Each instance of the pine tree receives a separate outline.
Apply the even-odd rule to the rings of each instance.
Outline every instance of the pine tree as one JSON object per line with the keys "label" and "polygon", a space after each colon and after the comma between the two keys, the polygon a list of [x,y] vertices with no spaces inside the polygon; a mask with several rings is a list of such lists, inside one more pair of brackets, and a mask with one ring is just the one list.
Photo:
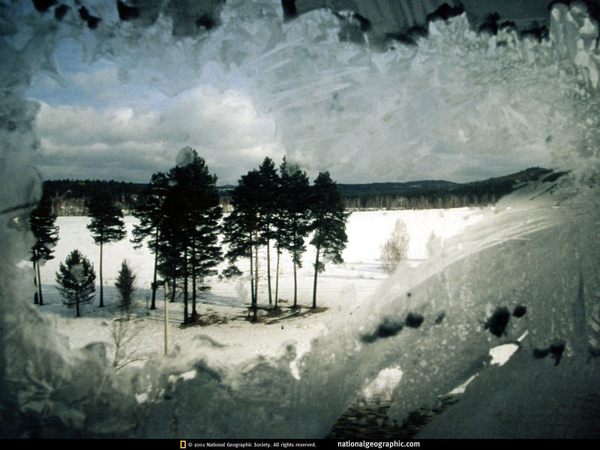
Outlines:
{"label": "pine tree", "polygon": [[80,317],[80,305],[88,303],[93,300],[95,293],[95,283],[96,275],[91,262],[77,250],[73,250],[67,257],[64,263],[60,263],[59,270],[56,274],[57,289],[63,298],[63,302],[68,308],[76,307],[76,317]]}
{"label": "pine tree", "polygon": [[52,209],[52,204],[51,199],[47,191],[45,191],[37,207],[31,212],[29,220],[31,230],[36,239],[36,241],[31,250],[35,281],[37,289],[34,303],[44,305],[40,267],[43,261],[47,261],[53,259],[53,248],[58,241],[58,234],[59,228],[55,225],[56,217]]}
{"label": "pine tree", "polygon": [[260,242],[259,235],[259,212],[261,184],[261,176],[258,171],[254,170],[241,177],[236,187],[231,194],[231,203],[233,210],[224,220],[224,242],[227,246],[226,257],[229,261],[230,265],[224,274],[228,276],[241,275],[235,264],[239,258],[249,258],[250,264],[250,283],[251,301],[253,312],[253,320],[257,321],[257,299],[258,273],[256,265],[258,246]]}
{"label": "pine tree", "polygon": [[346,232],[346,223],[348,215],[345,211],[343,201],[336,184],[331,178],[329,172],[319,174],[313,185],[311,200],[311,228],[314,233],[310,243],[315,247],[316,257],[314,265],[313,308],[317,308],[317,275],[326,269],[321,259],[322,255],[328,258],[335,264],[343,263],[342,253],[346,246],[348,239]]}
{"label": "pine tree", "polygon": [[177,170],[174,180],[175,189],[181,192],[181,197],[185,199],[185,206],[187,213],[187,231],[189,235],[189,274],[192,286],[192,305],[191,320],[195,321],[198,315],[197,310],[197,299],[198,291],[205,292],[211,288],[202,282],[205,278],[216,274],[216,267],[222,260],[221,250],[218,241],[220,230],[220,220],[222,215],[216,183],[217,179],[215,175],[210,174],[204,159],[200,157],[193,151],[194,156],[192,162]]}
{"label": "pine tree", "polygon": [[271,244],[274,237],[277,218],[277,200],[280,193],[280,179],[278,175],[273,160],[267,157],[259,167],[258,172],[260,176],[260,186],[258,211],[259,217],[260,237],[261,245],[266,246],[267,280],[267,287],[269,306],[273,304],[272,294],[271,271]]}
{"label": "pine tree", "polygon": [[188,261],[189,239],[187,228],[187,213],[185,209],[185,202],[171,184],[172,180],[172,173],[167,174],[170,186],[167,191],[162,209],[162,217],[159,231],[161,238],[159,246],[159,264],[158,269],[165,281],[171,280],[172,288],[171,292],[172,296],[171,301],[175,300],[178,286],[182,283],[184,299],[184,323],[188,322],[188,302],[189,298],[188,291]]}
{"label": "pine tree", "polygon": [[[164,221],[161,225],[160,233],[161,239],[158,248],[158,264],[157,269],[163,278],[166,285],[170,284],[170,301],[174,302],[178,293],[177,289],[182,273],[182,269],[180,261],[181,257],[181,237],[176,231],[176,224],[170,224],[172,218],[165,216]],[[167,210],[167,203],[165,203],[165,215]]]}
{"label": "pine tree", "polygon": [[198,294],[210,291],[210,286],[204,282],[206,277],[217,275],[216,267],[223,259],[221,247],[218,242],[221,229],[219,221],[222,215],[221,207],[215,206],[204,211],[204,214],[197,213],[196,218],[203,218],[204,224],[197,224],[192,231],[191,250],[190,260],[191,268],[192,290],[192,305],[191,320],[194,321],[198,318],[197,305]]}
{"label": "pine tree", "polygon": [[103,248],[104,244],[112,242],[118,242],[126,237],[126,232],[121,209],[117,207],[109,194],[104,191],[93,196],[88,203],[87,207],[91,220],[87,227],[91,231],[95,244],[100,246],[99,280],[100,284],[100,307],[104,307],[103,288]]}
{"label": "pine tree", "polygon": [[168,177],[163,173],[156,173],[152,175],[149,185],[136,204],[133,214],[139,221],[133,228],[132,233],[132,242],[135,248],[140,248],[145,239],[149,238],[147,244],[154,256],[153,281],[151,286],[152,290],[151,305],[150,309],[156,309],[156,292],[158,288],[157,278],[159,259],[159,247],[161,243],[161,237],[160,233],[163,216],[163,207],[168,186]]}
{"label": "pine tree", "polygon": [[131,270],[125,260],[122,263],[121,268],[117,277],[115,284],[119,294],[119,299],[120,307],[125,310],[128,321],[130,318],[130,314],[133,301],[133,297],[135,290],[135,283],[136,277]]}
{"label": "pine tree", "polygon": [[280,212],[277,233],[278,250],[284,249],[291,254],[293,263],[294,295],[293,308],[297,307],[297,269],[302,267],[302,256],[306,250],[305,240],[310,230],[309,214],[310,208],[310,183],[306,173],[295,167],[290,167],[284,157],[283,163],[280,168],[281,180],[281,193],[279,197],[279,206]]}
{"label": "pine tree", "polygon": [[222,259],[221,250],[218,244],[222,211],[219,205],[219,195],[216,186],[216,176],[210,174],[204,159],[198,156],[195,150],[185,147],[180,153],[182,164],[171,169],[168,175],[169,185],[162,210],[161,234],[163,238],[162,257],[168,269],[175,273],[180,273],[183,280],[184,300],[184,324],[189,322],[188,312],[189,288],[191,283],[192,304],[191,321],[197,320],[197,293],[209,291],[209,286],[202,283],[204,278],[217,274],[215,269]]}

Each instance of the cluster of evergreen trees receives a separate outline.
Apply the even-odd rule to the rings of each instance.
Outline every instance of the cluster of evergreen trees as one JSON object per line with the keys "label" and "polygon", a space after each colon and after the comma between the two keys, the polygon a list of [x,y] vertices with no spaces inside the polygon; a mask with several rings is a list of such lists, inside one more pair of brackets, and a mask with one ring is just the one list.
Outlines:
{"label": "cluster of evergreen trees", "polygon": [[316,308],[317,275],[324,270],[322,255],[329,255],[333,262],[341,262],[341,254],[347,242],[345,230],[347,215],[336,185],[327,173],[321,173],[311,187],[306,173],[283,162],[278,171],[270,158],[265,158],[260,167],[243,175],[231,193],[231,213],[223,215],[215,176],[210,174],[203,158],[199,157],[194,149],[188,149],[187,163],[173,168],[167,174],[159,173],[154,174],[134,213],[139,220],[133,231],[135,245],[140,245],[145,241],[155,257],[151,308],[155,307],[158,273],[169,285],[173,299],[178,288],[183,289],[184,309],[184,323],[196,321],[198,294],[210,289],[204,282],[205,278],[216,274],[216,266],[226,259],[229,263],[223,274],[228,277],[243,275],[237,264],[240,259],[249,260],[250,291],[253,319],[257,319],[259,274],[258,265],[259,249],[267,249],[267,288],[269,305],[277,309],[279,258],[283,251],[291,253],[294,264],[294,306],[297,306],[296,268],[301,266],[302,256],[306,249],[305,239],[312,233],[311,243],[316,249],[313,307]]}
{"label": "cluster of evergreen trees", "polygon": [[[45,189],[38,205],[30,214],[29,222],[31,230],[35,238],[35,242],[31,249],[31,259],[34,269],[34,281],[36,288],[34,304],[44,305],[40,267],[43,261],[54,259],[53,250],[59,238],[59,229],[55,224],[57,216],[52,205],[52,190]],[[122,210],[113,200],[111,194],[108,190],[102,190],[93,194],[86,203],[86,207],[91,220],[87,227],[91,232],[94,242],[100,247],[100,307],[104,307],[103,276],[103,247],[105,243],[120,241],[126,237],[126,233]],[[76,315],[80,317],[80,306],[93,300],[95,296],[95,287],[96,273],[93,266],[85,256],[75,249],[67,257],[65,262],[60,264],[59,270],[56,274],[57,287],[63,299],[64,305],[76,308]],[[132,287],[124,287],[122,282],[115,287],[121,292]],[[129,269],[124,261],[119,278]]]}
{"label": "cluster of evergreen trees", "polygon": [[[283,160],[278,173],[273,161],[266,157],[258,170],[251,171],[240,179],[238,185],[231,193],[232,212],[225,218],[223,223],[224,241],[227,247],[225,254],[230,263],[225,275],[239,275],[240,271],[235,264],[238,259],[246,258],[250,261],[251,298],[255,320],[258,291],[258,253],[260,248],[266,248],[267,278],[267,288],[269,304],[277,308],[279,263],[282,252],[286,251],[291,255],[294,269],[294,300],[293,307],[297,307],[297,269],[302,266],[302,256],[306,249],[305,239],[312,233],[310,243],[316,250],[312,307],[317,308],[317,284],[318,274],[324,271],[323,257],[327,256],[333,263],[341,263],[343,250],[347,244],[346,221],[348,216],[336,184],[331,178],[328,172],[320,173],[311,187],[306,173]],[[272,273],[272,248],[276,255],[274,284]]]}
{"label": "cluster of evergreen trees", "polygon": [[[217,274],[217,266],[225,260],[229,263],[223,274],[228,277],[243,275],[237,264],[242,258],[249,261],[250,290],[253,320],[257,320],[259,275],[258,264],[259,251],[266,249],[266,266],[268,301],[270,307],[278,308],[279,266],[280,257],[284,251],[291,255],[294,267],[294,307],[297,307],[297,268],[301,267],[308,237],[315,250],[312,308],[317,308],[317,275],[325,270],[324,257],[336,264],[342,262],[342,253],[347,243],[346,226],[347,214],[336,184],[327,172],[320,173],[312,186],[305,172],[283,161],[278,170],[271,158],[265,158],[261,166],[241,177],[236,187],[231,192],[231,213],[223,215],[216,176],[210,174],[204,159],[189,147],[182,150],[181,163],[164,173],[155,173],[144,191],[140,194],[133,213],[138,220],[133,230],[132,242],[136,248],[146,243],[154,256],[151,309],[155,309],[157,288],[162,284],[169,291],[173,302],[178,291],[183,290],[184,323],[192,323],[198,318],[197,303],[198,295],[210,289],[204,279]],[[100,306],[104,306],[102,270],[104,244],[123,240],[126,236],[122,209],[113,199],[108,189],[89,195],[86,208],[91,220],[87,226],[100,250],[99,280],[100,286]],[[79,307],[80,302],[89,302],[94,295],[95,272],[87,259],[77,251],[73,251],[57,273],[57,282],[67,305]],[[58,238],[58,229],[54,224],[56,216],[51,207],[51,192],[46,191],[39,207],[31,214],[31,226],[38,241],[32,250],[32,261],[38,270],[40,259],[52,259],[51,250]],[[41,281],[37,269],[36,282],[39,291],[35,301],[42,304]]]}
{"label": "cluster of evergreen trees", "polygon": [[[167,173],[154,173],[133,214],[140,220],[133,230],[133,242],[139,247],[145,239],[155,258],[151,308],[155,308],[158,272],[169,283],[174,300],[177,286],[183,287],[184,307],[184,324],[197,319],[196,305],[198,293],[209,289],[203,282],[204,278],[216,273],[215,267],[222,261],[219,239],[221,211],[215,176],[210,174],[203,158],[199,157],[195,151],[191,151],[191,159],[185,163],[174,167]],[[189,309],[190,299],[192,304],[191,316]]]}

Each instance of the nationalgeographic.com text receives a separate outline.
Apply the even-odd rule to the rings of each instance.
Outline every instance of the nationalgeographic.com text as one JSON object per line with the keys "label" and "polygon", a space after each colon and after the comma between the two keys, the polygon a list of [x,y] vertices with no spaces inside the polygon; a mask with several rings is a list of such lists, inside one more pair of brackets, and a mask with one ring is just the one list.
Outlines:
{"label": "nationalgeographic.com text", "polygon": [[420,447],[420,443],[416,441],[380,441],[382,442],[374,441],[338,441],[338,447],[361,448],[367,449],[372,448],[418,448]]}

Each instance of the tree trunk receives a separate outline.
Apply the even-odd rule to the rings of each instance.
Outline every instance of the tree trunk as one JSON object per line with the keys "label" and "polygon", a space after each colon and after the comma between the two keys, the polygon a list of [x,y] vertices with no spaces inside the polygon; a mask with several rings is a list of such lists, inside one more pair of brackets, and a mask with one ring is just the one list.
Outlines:
{"label": "tree trunk", "polygon": [[296,258],[294,257],[293,267],[294,283],[294,298],[293,307],[296,308],[297,306],[297,269]]}
{"label": "tree trunk", "polygon": [[99,272],[100,292],[100,302],[99,307],[103,307],[104,306],[103,297],[103,269],[102,271],[103,265],[103,245],[104,244],[100,243],[100,263]]}
{"label": "tree trunk", "polygon": [[[259,271],[259,256],[258,254],[259,250],[258,243],[255,247],[255,256],[254,254],[255,262],[255,274],[254,272],[255,280],[254,286],[255,292],[255,300],[257,304],[258,295],[258,291]],[[256,242],[258,242],[258,233],[256,237],[257,238]]]}
{"label": "tree trunk", "polygon": [[253,253],[253,249],[254,248],[250,247],[250,259],[249,257],[250,263],[250,281],[251,301],[251,306],[253,306],[255,301],[254,280],[254,274]]}
{"label": "tree trunk", "polygon": [[258,288],[258,244],[255,249],[255,280],[254,287],[255,291],[254,296],[253,320],[253,322],[257,322],[257,310]]}
{"label": "tree trunk", "polygon": [[191,273],[192,281],[192,308],[191,321],[192,323],[196,321],[197,315],[196,302],[197,304],[196,283],[196,262],[195,241],[192,245],[192,262],[191,267],[192,275]]}
{"label": "tree trunk", "polygon": [[198,315],[196,305],[197,305],[196,288],[196,277],[195,273],[193,274],[192,275],[192,306],[191,321],[194,322],[197,318]]}
{"label": "tree trunk", "polygon": [[278,307],[278,297],[279,277],[280,257],[281,252],[278,248],[277,254],[276,271],[275,293],[275,299],[274,297],[275,305],[275,309],[279,308]]}
{"label": "tree trunk", "polygon": [[175,302],[176,294],[176,282],[177,278],[175,276],[173,279],[173,286],[171,298],[170,302]]}
{"label": "tree trunk", "polygon": [[268,238],[267,241],[267,288],[269,291],[269,306],[273,304],[273,298],[271,294],[271,242]]}
{"label": "tree trunk", "polygon": [[250,278],[251,300],[251,308],[253,312],[253,321],[256,321],[256,309],[257,305],[256,294],[254,284],[255,284],[254,279],[254,265],[253,258],[254,260],[253,248],[254,247],[250,246]]}
{"label": "tree trunk", "polygon": [[313,293],[313,303],[312,308],[316,310],[317,286],[318,271],[319,263],[320,249],[321,248],[317,247],[316,255],[315,268],[314,276]]}
{"label": "tree trunk", "polygon": [[33,261],[34,277],[34,285],[36,289],[34,296],[34,304],[39,304],[39,296],[38,283],[37,276],[38,278],[37,264],[35,260]]}
{"label": "tree trunk", "polygon": [[37,271],[37,286],[39,294],[38,298],[40,307],[44,305],[43,299],[42,286],[40,267],[39,261],[36,265]]}
{"label": "tree trunk", "polygon": [[194,322],[196,321],[198,315],[196,306],[197,304],[197,296],[196,292],[197,288],[197,283],[196,278],[195,269],[193,269],[192,278],[192,308],[191,321]]}
{"label": "tree trunk", "polygon": [[152,291],[151,310],[156,310],[156,294],[158,286],[157,285],[158,260],[158,228],[155,234],[156,245],[154,251],[154,261],[153,278]]}
{"label": "tree trunk", "polygon": [[269,305],[272,305],[271,281],[270,258],[270,239],[267,239],[267,273],[268,291]]}
{"label": "tree trunk", "polygon": [[183,275],[184,281],[184,319],[183,323],[186,324],[188,323],[188,274],[187,251],[187,246],[184,252],[184,260],[183,258],[184,266],[184,271]]}

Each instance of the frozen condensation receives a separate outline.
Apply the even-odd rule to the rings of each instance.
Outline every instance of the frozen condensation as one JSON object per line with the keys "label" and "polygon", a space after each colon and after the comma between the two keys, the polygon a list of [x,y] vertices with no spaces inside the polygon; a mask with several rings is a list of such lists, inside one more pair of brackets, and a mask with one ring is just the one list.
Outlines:
{"label": "frozen condensation", "polygon": [[[1,2],[0,135],[0,268],[0,405],[2,437],[324,437],[346,406],[385,369],[401,370],[389,415],[400,421],[412,409],[431,404],[475,375],[460,406],[427,428],[422,435],[504,437],[599,437],[598,427],[571,426],[572,422],[598,418],[598,322],[600,290],[599,270],[598,137],[598,26],[579,4],[552,9],[549,40],[521,38],[509,28],[494,36],[474,34],[465,15],[429,25],[429,35],[414,46],[395,45],[384,51],[339,40],[341,18],[322,8],[285,22],[279,1],[204,2],[195,13],[204,20],[191,24],[184,8],[192,2],[140,2],[120,20],[114,1],[90,2],[83,14],[79,2],[61,2],[41,12],[28,2]],[[559,179],[528,185],[499,204],[465,234],[445,243],[443,251],[413,272],[398,270],[368,303],[340,317],[301,357],[293,346],[279,359],[259,358],[240,367],[203,356],[209,343],[198,341],[168,357],[157,356],[141,367],[116,372],[106,361],[106,349],[100,344],[72,351],[31,306],[32,274],[21,264],[31,244],[26,217],[40,195],[40,180],[33,167],[38,145],[33,126],[38,106],[24,96],[34,74],[45,70],[61,81],[60,62],[54,60],[53,49],[65,38],[79,42],[87,62],[109,57],[119,65],[121,79],[142,81],[175,95],[200,84],[215,84],[223,90],[244,86],[261,110],[275,118],[280,140],[290,157],[309,169],[384,178],[394,163],[388,152],[394,147],[406,165],[400,173],[445,163],[441,150],[463,154],[465,171],[478,155],[509,160],[513,152],[527,152],[556,170],[571,171]],[[489,349],[519,340],[519,349],[505,365],[490,367]],[[310,144],[318,160],[303,151]],[[490,404],[487,414],[472,413]],[[533,408],[546,411],[541,420]],[[525,307],[525,314],[515,314],[517,307]]]}

